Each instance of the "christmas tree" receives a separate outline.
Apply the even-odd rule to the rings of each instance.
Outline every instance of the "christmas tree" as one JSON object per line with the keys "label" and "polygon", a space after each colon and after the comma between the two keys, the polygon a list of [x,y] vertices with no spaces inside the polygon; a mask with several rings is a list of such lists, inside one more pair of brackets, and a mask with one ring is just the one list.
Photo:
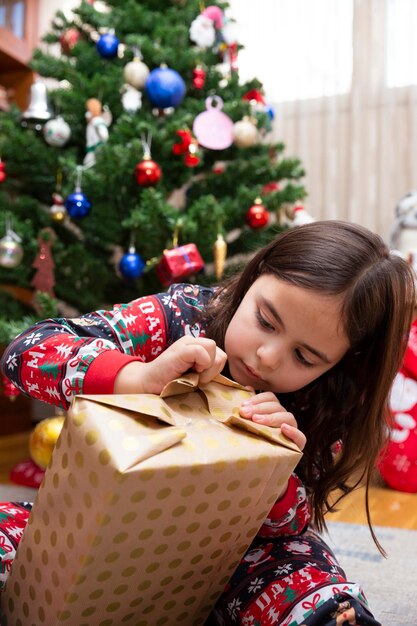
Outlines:
{"label": "christmas tree", "polygon": [[[258,80],[239,82],[239,43],[227,3],[221,2],[205,7],[198,0],[109,0],[105,3],[84,0],[70,16],[58,11],[44,40],[47,45],[34,51],[32,66],[38,77],[32,88],[30,106],[23,112],[14,107],[0,115],[0,276],[1,296],[0,343],[5,343],[30,319],[26,315],[45,316],[54,306],[56,296],[59,314],[81,313],[165,289],[172,282],[193,281],[205,284],[217,282],[283,228],[279,217],[285,207],[294,207],[306,194],[300,181],[303,172],[299,159],[283,157],[284,145],[271,145],[270,132],[273,114]],[[34,311],[11,296],[11,289],[35,288],[37,306]],[[48,254],[41,254],[46,241]]]}

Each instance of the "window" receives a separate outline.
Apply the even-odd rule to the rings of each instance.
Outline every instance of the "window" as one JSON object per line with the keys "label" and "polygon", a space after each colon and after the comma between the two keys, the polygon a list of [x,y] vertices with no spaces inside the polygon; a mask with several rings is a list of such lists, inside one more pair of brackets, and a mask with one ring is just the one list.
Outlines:
{"label": "window", "polygon": [[353,0],[269,0],[262,0],[260,5],[252,0],[230,0],[230,16],[236,20],[239,40],[247,48],[239,53],[239,72],[243,81],[256,77],[263,83],[266,95],[269,101],[278,102],[338,95],[346,93],[350,90],[352,75],[352,50]]}
{"label": "window", "polygon": [[0,0],[0,26],[7,28],[14,36],[20,39],[24,39],[25,23],[25,4],[24,0]]}
{"label": "window", "polygon": [[387,0],[386,25],[387,38],[386,57],[386,85],[389,87],[403,87],[409,85],[417,84],[417,3],[413,0]]}

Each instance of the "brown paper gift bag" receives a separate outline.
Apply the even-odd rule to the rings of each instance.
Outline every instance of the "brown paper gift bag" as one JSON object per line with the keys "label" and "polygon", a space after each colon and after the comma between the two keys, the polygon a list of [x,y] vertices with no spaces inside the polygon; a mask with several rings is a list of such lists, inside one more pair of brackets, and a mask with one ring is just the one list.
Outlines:
{"label": "brown paper gift bag", "polygon": [[300,450],[276,429],[258,425],[238,417],[239,405],[251,394],[239,385],[221,376],[199,390],[197,374],[190,374],[169,384],[160,396],[151,395],[79,396],[75,398],[41,486],[1,600],[2,626],[171,626],[175,624],[202,626],[301,456]]}

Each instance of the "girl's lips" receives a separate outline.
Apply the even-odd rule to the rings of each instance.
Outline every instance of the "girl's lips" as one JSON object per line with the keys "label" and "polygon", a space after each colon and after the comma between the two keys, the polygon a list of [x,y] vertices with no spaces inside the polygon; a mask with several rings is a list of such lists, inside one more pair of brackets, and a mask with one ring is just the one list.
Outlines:
{"label": "girl's lips", "polygon": [[253,378],[259,380],[261,379],[259,375],[257,375],[257,373],[244,363],[244,366],[249,375]]}

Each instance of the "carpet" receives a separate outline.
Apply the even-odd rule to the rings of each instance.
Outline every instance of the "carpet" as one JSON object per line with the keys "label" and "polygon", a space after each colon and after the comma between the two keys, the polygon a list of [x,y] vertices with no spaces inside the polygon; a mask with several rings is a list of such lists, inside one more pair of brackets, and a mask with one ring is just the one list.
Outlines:
{"label": "carpet", "polygon": [[417,626],[417,531],[378,526],[374,527],[378,540],[387,553],[386,559],[380,555],[372,539],[367,526],[340,522],[328,523],[329,534],[324,538],[334,552],[345,571],[348,579],[361,584],[375,617],[379,619],[383,626]]}
{"label": "carpet", "polygon": [[[376,526],[375,531],[380,542],[388,555],[387,559],[381,556],[373,542],[367,526],[340,522],[328,522],[328,534],[324,538],[335,553],[349,580],[361,583],[375,617],[380,620],[383,626],[417,626],[417,531]],[[0,501],[33,501],[37,493],[36,489],[10,485],[0,485]]]}

